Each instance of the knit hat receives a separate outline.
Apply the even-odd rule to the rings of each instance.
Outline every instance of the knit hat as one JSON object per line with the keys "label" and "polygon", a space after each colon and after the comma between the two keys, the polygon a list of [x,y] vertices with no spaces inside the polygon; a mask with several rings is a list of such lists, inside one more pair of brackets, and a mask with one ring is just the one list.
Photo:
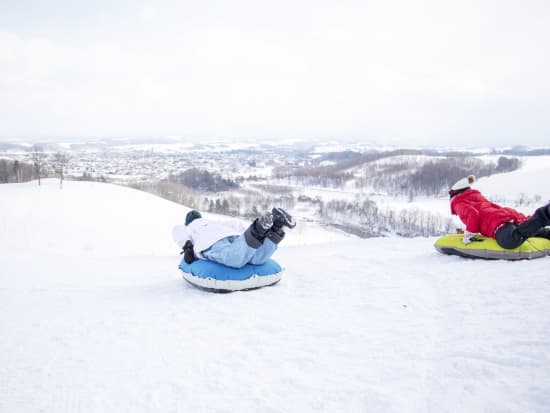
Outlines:
{"label": "knit hat", "polygon": [[191,210],[191,211],[187,213],[185,221],[185,225],[187,226],[188,225],[194,220],[198,218],[202,218],[202,216],[199,212],[195,210]]}
{"label": "knit hat", "polygon": [[470,189],[471,185],[475,182],[475,176],[473,175],[469,175],[468,177],[464,178],[461,179],[454,184],[449,191],[449,194],[451,198],[460,193],[468,189]]}

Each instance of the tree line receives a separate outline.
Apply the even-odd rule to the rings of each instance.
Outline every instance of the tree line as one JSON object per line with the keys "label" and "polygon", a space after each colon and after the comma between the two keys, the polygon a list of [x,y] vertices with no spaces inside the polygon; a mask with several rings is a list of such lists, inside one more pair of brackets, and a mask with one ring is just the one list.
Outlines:
{"label": "tree line", "polygon": [[445,234],[452,231],[452,219],[437,214],[417,209],[405,209],[399,212],[379,208],[376,202],[367,199],[362,201],[333,200],[326,202],[321,202],[319,206],[319,215],[330,225],[364,238],[375,237],[391,234],[395,234],[406,237],[433,236]]}
{"label": "tree line", "polygon": [[70,157],[64,152],[59,152],[48,155],[41,147],[34,145],[30,152],[30,162],[21,162],[18,160],[0,159],[0,183],[13,183],[28,182],[36,178],[39,186],[41,183],[41,179],[53,176],[59,177],[61,188],[65,177],[66,167]]}
{"label": "tree line", "polygon": [[230,179],[224,179],[219,173],[212,173],[206,170],[202,170],[198,168],[191,168],[179,173],[170,175],[167,179],[167,181],[180,184],[186,187],[205,192],[218,192],[230,190],[238,188],[238,184]]}
{"label": "tree line", "polygon": [[385,165],[369,165],[365,168],[364,176],[356,181],[356,187],[360,188],[369,186],[379,190],[383,190],[394,195],[407,195],[411,200],[416,196],[422,195],[429,196],[437,196],[446,191],[456,182],[460,179],[471,174],[480,177],[488,176],[498,173],[508,172],[518,169],[521,165],[520,159],[516,158],[499,157],[496,164],[479,158],[458,156],[429,160],[425,162],[406,161],[395,163],[389,163]]}
{"label": "tree line", "polygon": [[431,196],[440,194],[461,178],[472,174],[478,177],[489,176],[493,174],[513,171],[521,167],[520,159],[500,156],[496,163],[464,153],[458,152],[439,153],[434,151],[412,150],[395,150],[383,152],[375,152],[363,154],[348,155],[341,160],[334,157],[330,158],[326,156],[321,159],[338,159],[335,163],[328,165],[312,165],[300,167],[291,167],[287,166],[276,168],[273,172],[273,177],[289,185],[318,186],[328,188],[341,188],[348,182],[353,180],[357,189],[371,188],[386,192],[393,195],[406,195],[412,198],[419,195],[426,195]]}
{"label": "tree line", "polygon": [[168,180],[158,180],[156,181],[139,181],[128,183],[130,187],[150,193],[193,209],[226,215],[250,218],[257,217],[262,211],[269,210],[275,205],[281,206],[286,209],[292,209],[297,201],[291,192],[268,193],[260,191],[241,190],[237,191],[213,192],[205,192]]}
{"label": "tree line", "polygon": [[0,159],[0,183],[17,183],[31,181],[34,177],[34,170],[32,165],[27,163],[18,161],[19,160]]}

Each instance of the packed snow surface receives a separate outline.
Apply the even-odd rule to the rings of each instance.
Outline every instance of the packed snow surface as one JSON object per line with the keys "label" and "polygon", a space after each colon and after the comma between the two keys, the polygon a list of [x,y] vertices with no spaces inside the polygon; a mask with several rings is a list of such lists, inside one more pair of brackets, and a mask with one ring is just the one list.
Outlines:
{"label": "packed snow surface", "polygon": [[60,191],[57,181],[47,180],[38,188],[37,183],[0,185],[0,413],[55,412],[332,412],[550,412],[550,258],[517,262],[469,260],[437,254],[430,238],[405,239],[396,237],[360,240],[301,222],[273,257],[287,269],[279,285],[246,292],[215,294],[197,289],[183,281],[177,266],[181,256],[169,237],[172,226],[182,222],[188,209],[144,193],[106,184],[66,182]]}

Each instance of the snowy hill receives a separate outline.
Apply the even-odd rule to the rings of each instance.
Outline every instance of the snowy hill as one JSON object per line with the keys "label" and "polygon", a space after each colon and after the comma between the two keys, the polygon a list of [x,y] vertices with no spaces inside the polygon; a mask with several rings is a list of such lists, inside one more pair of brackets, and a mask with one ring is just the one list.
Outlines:
{"label": "snowy hill", "polygon": [[[475,186],[488,196],[508,206],[515,204],[519,207],[527,201],[534,200],[534,205],[539,206],[550,200],[550,187],[546,184],[550,176],[550,156],[531,156],[529,157],[522,157],[522,167],[515,171],[496,175],[480,179]],[[528,209],[526,213],[532,213],[532,209]],[[517,202],[525,198],[524,202]]]}
{"label": "snowy hill", "polygon": [[177,267],[180,257],[170,238],[171,226],[182,221],[187,209],[141,192],[106,184],[67,182],[61,191],[55,181],[46,180],[40,188],[35,183],[0,185],[0,412],[312,412],[537,412],[550,411],[550,258],[521,262],[481,262],[439,255],[433,248],[434,239],[387,238],[360,240],[302,222],[274,256],[285,268],[285,276],[276,286],[248,292],[213,294],[195,289],[183,281]]}

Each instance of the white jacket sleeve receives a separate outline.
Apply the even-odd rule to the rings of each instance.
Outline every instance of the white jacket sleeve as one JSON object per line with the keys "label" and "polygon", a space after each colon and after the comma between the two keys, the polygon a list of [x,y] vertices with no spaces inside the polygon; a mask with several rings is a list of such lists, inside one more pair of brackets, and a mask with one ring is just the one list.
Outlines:
{"label": "white jacket sleeve", "polygon": [[185,225],[176,225],[172,230],[172,237],[176,244],[182,248],[186,242],[186,241],[190,239],[190,235]]}

